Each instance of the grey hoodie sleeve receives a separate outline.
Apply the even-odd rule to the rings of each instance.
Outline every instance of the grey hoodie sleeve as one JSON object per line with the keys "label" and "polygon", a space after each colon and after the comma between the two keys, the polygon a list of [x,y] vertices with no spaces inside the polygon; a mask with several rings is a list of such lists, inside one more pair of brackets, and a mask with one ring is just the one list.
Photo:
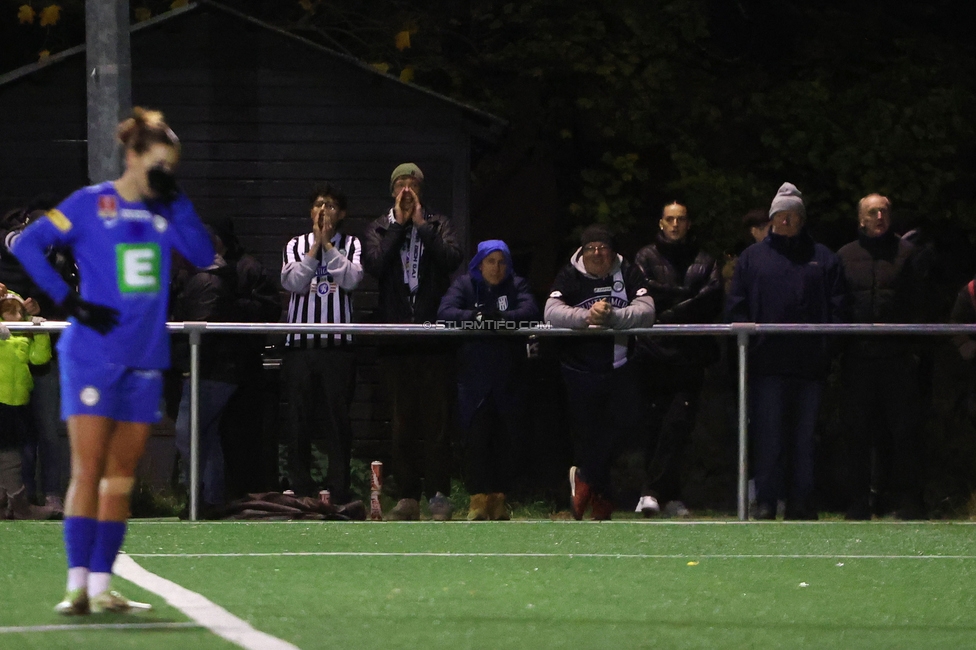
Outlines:
{"label": "grey hoodie sleeve", "polygon": [[646,294],[637,297],[626,307],[615,309],[611,312],[611,319],[610,326],[614,329],[626,329],[642,327],[651,327],[655,321],[655,305],[652,297]]}
{"label": "grey hoodie sleeve", "polygon": [[295,293],[305,293],[309,291],[311,280],[315,273],[318,262],[314,259],[307,259],[300,251],[300,243],[301,237],[294,237],[285,247],[283,251],[282,267],[280,279],[282,287],[287,291]]}
{"label": "grey hoodie sleeve", "polygon": [[585,329],[590,326],[587,320],[589,310],[568,305],[561,298],[550,296],[546,303],[544,311],[544,318],[551,325],[555,327],[578,329]]}

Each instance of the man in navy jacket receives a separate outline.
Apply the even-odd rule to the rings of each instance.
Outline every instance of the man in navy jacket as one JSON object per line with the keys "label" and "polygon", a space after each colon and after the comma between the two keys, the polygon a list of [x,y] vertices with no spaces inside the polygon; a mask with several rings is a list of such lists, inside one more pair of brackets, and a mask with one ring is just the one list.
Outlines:
{"label": "man in navy jacket", "polygon": [[[786,519],[817,519],[817,513],[812,501],[814,469],[814,435],[824,382],[830,364],[829,339],[824,335],[796,334],[771,334],[752,337],[749,359],[749,374],[757,498],[757,519],[775,519],[777,501],[786,499]],[[727,301],[727,311],[731,321],[763,323],[838,323],[846,320],[846,285],[840,261],[829,249],[813,240],[806,228],[806,211],[800,191],[790,183],[784,183],[779,189],[770,207],[771,232],[764,240],[747,248],[737,262]]]}

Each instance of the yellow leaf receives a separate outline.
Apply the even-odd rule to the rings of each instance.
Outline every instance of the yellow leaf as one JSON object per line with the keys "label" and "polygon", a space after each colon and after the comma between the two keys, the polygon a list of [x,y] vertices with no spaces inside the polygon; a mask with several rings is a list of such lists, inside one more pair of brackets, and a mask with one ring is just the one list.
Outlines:
{"label": "yellow leaf", "polygon": [[380,72],[385,74],[389,71],[390,67],[388,63],[379,62],[381,63],[374,63],[370,64],[371,67]]}
{"label": "yellow leaf", "polygon": [[36,11],[30,6],[25,4],[19,7],[18,14],[18,19],[20,24],[32,24],[34,20]]}
{"label": "yellow leaf", "polygon": [[414,78],[414,69],[410,66],[405,66],[401,71],[399,77],[400,81],[406,83],[410,83]]}
{"label": "yellow leaf", "polygon": [[43,50],[39,52],[39,61],[42,61],[46,59],[50,56],[50,51],[48,50]]}
{"label": "yellow leaf", "polygon": [[407,49],[411,47],[410,38],[410,31],[404,30],[397,33],[395,37],[395,45],[397,49],[401,51]]}
{"label": "yellow leaf", "polygon": [[188,0],[174,0],[170,5],[170,9],[176,9],[182,7],[188,6]]}
{"label": "yellow leaf", "polygon": [[137,22],[142,22],[148,20],[152,17],[152,13],[150,9],[146,7],[140,7],[134,10],[134,15]]}
{"label": "yellow leaf", "polygon": [[52,4],[41,10],[40,19],[40,26],[50,26],[54,25],[58,22],[60,15],[61,7],[56,4]]}

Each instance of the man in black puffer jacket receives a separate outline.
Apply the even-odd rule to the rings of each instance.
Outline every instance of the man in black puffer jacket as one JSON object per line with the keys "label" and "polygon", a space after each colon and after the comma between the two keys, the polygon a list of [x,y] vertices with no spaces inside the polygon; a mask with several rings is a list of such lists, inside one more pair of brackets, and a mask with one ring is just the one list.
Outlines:
{"label": "man in black puffer jacket", "polygon": [[[642,496],[636,510],[650,516],[657,513],[664,502],[665,515],[683,517],[690,514],[681,499],[681,467],[689,438],[694,426],[706,366],[718,359],[719,350],[713,337],[641,337],[639,345],[642,371],[652,398],[650,416],[651,432],[645,454],[646,471]],[[691,223],[686,206],[674,201],[663,209],[655,242],[641,249],[634,260],[646,278],[650,294],[655,303],[658,323],[677,324],[713,323],[722,311],[722,288],[720,270],[714,258],[702,249],[689,234]]]}
{"label": "man in black puffer jacket", "polygon": [[[920,466],[919,430],[921,405],[917,375],[917,361],[910,338],[889,336],[864,336],[848,340],[842,363],[843,399],[842,406],[849,451],[850,502],[847,519],[871,519],[871,448],[877,448],[882,478],[890,489],[896,516],[907,519],[923,517],[919,470]],[[891,205],[888,197],[870,193],[858,203],[859,238],[838,250],[850,292],[853,323],[912,323],[922,321],[917,309],[924,291],[924,280],[919,269],[914,245],[897,237],[891,229]]]}

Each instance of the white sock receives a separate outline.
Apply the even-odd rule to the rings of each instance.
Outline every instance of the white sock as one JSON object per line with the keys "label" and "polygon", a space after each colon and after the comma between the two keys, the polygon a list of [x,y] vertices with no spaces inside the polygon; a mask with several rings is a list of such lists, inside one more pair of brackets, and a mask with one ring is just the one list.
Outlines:
{"label": "white sock", "polygon": [[71,591],[75,589],[87,587],[89,572],[88,567],[73,567],[68,569],[67,582],[67,590]]}
{"label": "white sock", "polygon": [[110,584],[112,573],[92,572],[88,574],[88,593],[90,597],[96,596],[108,590]]}

